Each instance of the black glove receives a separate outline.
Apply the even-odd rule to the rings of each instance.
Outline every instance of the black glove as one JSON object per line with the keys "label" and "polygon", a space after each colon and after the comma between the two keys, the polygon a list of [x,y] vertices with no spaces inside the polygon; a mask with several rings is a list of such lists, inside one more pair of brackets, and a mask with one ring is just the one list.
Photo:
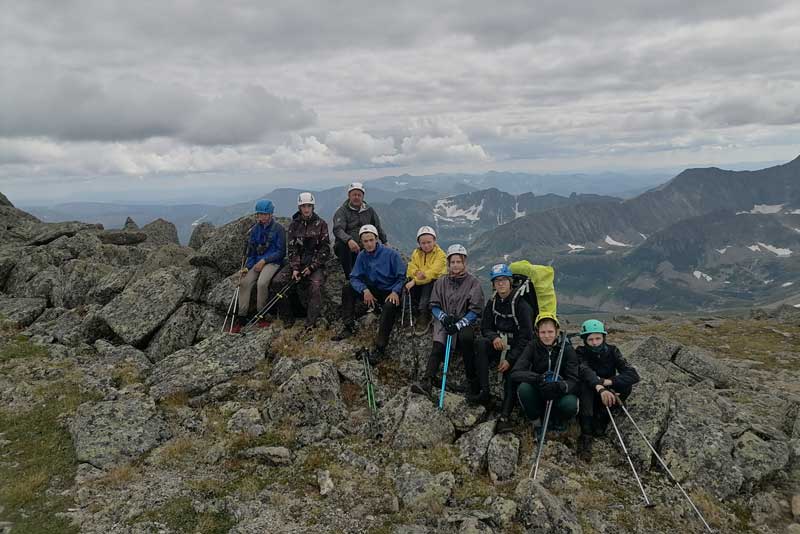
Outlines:
{"label": "black glove", "polygon": [[539,388],[543,398],[548,401],[559,399],[566,391],[566,383],[562,381],[555,382],[547,382]]}
{"label": "black glove", "polygon": [[449,315],[445,315],[445,316],[441,321],[444,328],[449,335],[454,335],[458,333],[458,328],[456,325],[457,321],[453,316]]}

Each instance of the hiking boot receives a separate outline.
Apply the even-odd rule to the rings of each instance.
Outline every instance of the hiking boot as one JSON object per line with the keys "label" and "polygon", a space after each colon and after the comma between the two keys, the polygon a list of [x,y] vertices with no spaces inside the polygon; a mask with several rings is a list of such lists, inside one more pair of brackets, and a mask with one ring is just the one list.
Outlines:
{"label": "hiking boot", "polygon": [[579,459],[587,463],[591,462],[592,458],[592,436],[585,434],[580,434],[578,441],[577,455]]}
{"label": "hiking boot", "polygon": [[481,390],[476,393],[469,392],[466,396],[466,400],[467,404],[475,406],[476,405],[480,405],[487,406],[489,403],[491,397],[489,391],[485,390]]}
{"label": "hiking boot", "polygon": [[605,418],[595,418],[592,423],[592,434],[596,437],[603,437],[606,435],[607,429],[609,423],[609,419]]}
{"label": "hiking boot", "polygon": [[410,387],[411,392],[429,397],[431,397],[432,391],[432,381],[428,378],[418,382],[413,383]]}
{"label": "hiking boot", "polygon": [[421,313],[415,321],[414,333],[419,336],[424,336],[428,331],[430,327],[431,323],[431,313]]}
{"label": "hiking boot", "polygon": [[330,339],[333,341],[341,341],[345,339],[350,338],[354,333],[354,325],[350,324],[345,324],[343,328],[336,334]]}
{"label": "hiking boot", "polygon": [[368,358],[369,364],[374,367],[378,365],[385,357],[385,347],[376,347],[369,353]]}
{"label": "hiking boot", "polygon": [[270,326],[271,322],[265,319],[261,319],[257,321],[256,326],[259,328],[265,328]]}
{"label": "hiking boot", "polygon": [[243,317],[237,316],[233,321],[229,332],[233,334],[239,334],[246,323],[246,319]]}
{"label": "hiking boot", "polygon": [[550,420],[549,429],[555,432],[562,432],[566,431],[566,426],[564,422],[559,418],[555,417]]}
{"label": "hiking boot", "polygon": [[509,416],[504,415],[497,419],[495,428],[495,432],[499,434],[513,432],[513,425],[511,421]]}

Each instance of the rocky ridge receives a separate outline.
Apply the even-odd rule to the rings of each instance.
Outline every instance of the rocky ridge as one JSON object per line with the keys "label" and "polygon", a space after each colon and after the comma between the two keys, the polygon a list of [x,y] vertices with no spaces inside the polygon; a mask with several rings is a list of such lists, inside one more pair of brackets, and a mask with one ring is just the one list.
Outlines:
{"label": "rocky ridge", "polygon": [[[620,429],[655,508],[646,510],[613,435],[596,441],[594,463],[582,465],[575,455],[576,428],[549,437],[538,481],[526,477],[535,448],[528,426],[519,421],[513,435],[494,434],[495,412],[467,406],[462,395],[464,380],[460,357],[453,358],[444,412],[406,387],[425,362],[430,341],[397,326],[391,341],[388,361],[376,370],[377,415],[369,413],[363,391],[364,371],[353,355],[370,342],[375,316],[363,315],[360,335],[341,344],[328,341],[336,322],[341,272],[332,264],[326,287],[328,298],[322,327],[311,334],[279,324],[233,337],[219,332],[235,283],[249,218],[240,219],[215,230],[203,227],[192,248],[178,246],[166,220],[140,230],[132,220],[125,231],[78,223],[43,223],[0,200],[4,231],[0,236],[0,313],[3,317],[0,369],[0,475],[12,483],[0,490],[0,529],[96,532],[341,532],[366,533],[701,532],[703,527],[625,418],[618,418]],[[622,316],[610,322],[624,351],[643,377],[628,405],[633,416],[717,531],[775,533],[796,527],[800,472],[800,396],[797,367],[800,320],[795,309],[787,309],[758,323],[778,331],[767,360],[757,361],[759,347],[729,351],[676,342],[680,337],[653,334],[663,320]],[[696,326],[713,335],[724,328],[724,320],[713,319]],[[493,389],[499,395],[498,377],[492,373]]]}

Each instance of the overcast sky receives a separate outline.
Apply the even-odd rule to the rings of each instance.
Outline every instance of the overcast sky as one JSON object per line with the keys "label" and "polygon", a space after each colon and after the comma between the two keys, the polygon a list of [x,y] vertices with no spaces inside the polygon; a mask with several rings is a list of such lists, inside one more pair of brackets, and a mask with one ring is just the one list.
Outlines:
{"label": "overcast sky", "polygon": [[264,185],[317,184],[404,173],[421,174],[442,171],[528,170],[534,172],[671,168],[794,159],[800,150],[800,2],[763,0],[589,1],[422,2],[326,1],[315,2],[155,1],[39,1],[4,2],[0,33],[3,72],[0,78],[0,189],[14,201],[29,203],[127,191],[133,197],[162,190],[265,189]]}

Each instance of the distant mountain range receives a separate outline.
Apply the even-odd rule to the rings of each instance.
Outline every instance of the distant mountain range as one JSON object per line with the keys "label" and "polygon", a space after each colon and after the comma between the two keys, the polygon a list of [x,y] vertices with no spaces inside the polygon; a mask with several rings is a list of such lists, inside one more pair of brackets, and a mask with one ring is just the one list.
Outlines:
{"label": "distant mountain range", "polygon": [[472,244],[473,258],[482,268],[507,258],[526,258],[555,265],[560,296],[563,301],[591,308],[619,309],[624,307],[687,308],[727,306],[779,301],[800,289],[793,280],[800,280],[800,162],[800,157],[789,163],[757,171],[726,171],[715,168],[686,170],[662,186],[620,203],[592,202],[530,214],[486,232]]}

